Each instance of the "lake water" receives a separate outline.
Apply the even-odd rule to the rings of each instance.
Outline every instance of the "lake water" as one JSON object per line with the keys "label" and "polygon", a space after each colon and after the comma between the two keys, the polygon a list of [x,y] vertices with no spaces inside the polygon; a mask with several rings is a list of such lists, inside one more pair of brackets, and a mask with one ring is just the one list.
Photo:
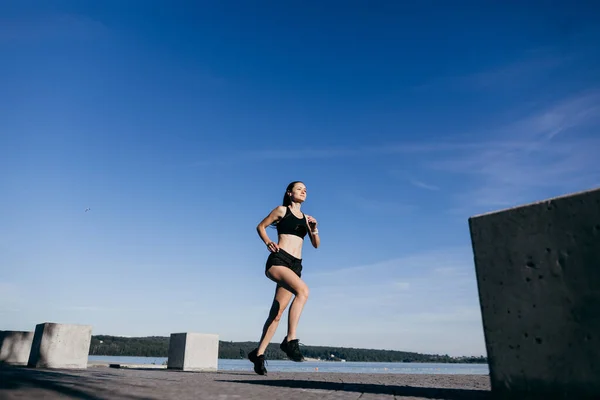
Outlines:
{"label": "lake water", "polygon": [[[465,374],[488,375],[489,369],[487,364],[458,364],[436,363],[399,363],[361,362],[329,362],[309,361],[298,363],[287,360],[267,360],[267,370],[273,372],[327,372],[401,374]],[[106,356],[89,356],[88,361],[127,364],[150,364],[161,365],[167,361],[167,357],[128,357]],[[252,364],[247,360],[218,359],[218,370],[225,371],[248,371],[253,372]]]}

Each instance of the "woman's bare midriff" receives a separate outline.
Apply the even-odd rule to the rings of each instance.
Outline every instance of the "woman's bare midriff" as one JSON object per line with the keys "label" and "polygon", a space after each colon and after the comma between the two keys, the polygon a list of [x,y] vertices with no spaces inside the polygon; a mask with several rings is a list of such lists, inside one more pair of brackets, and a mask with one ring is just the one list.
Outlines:
{"label": "woman's bare midriff", "polygon": [[302,257],[302,248],[304,240],[298,236],[285,234],[280,234],[279,239],[278,246],[285,251],[296,258],[301,259]]}

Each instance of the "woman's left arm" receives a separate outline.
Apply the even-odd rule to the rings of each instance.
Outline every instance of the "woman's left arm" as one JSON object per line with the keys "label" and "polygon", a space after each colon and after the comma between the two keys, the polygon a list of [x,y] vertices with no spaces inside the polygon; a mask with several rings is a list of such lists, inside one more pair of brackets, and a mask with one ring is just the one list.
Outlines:
{"label": "woman's left arm", "polygon": [[307,222],[308,224],[311,242],[314,248],[318,248],[320,245],[320,239],[317,225],[317,221],[314,217],[307,215],[306,216]]}

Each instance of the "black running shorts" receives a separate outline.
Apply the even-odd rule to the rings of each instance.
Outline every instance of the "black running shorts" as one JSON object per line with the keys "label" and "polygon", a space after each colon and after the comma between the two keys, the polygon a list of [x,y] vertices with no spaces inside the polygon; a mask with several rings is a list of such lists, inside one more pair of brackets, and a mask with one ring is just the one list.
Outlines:
{"label": "black running shorts", "polygon": [[291,269],[299,277],[301,277],[302,265],[302,260],[295,257],[280,248],[277,252],[272,252],[267,259],[266,263],[265,274],[271,266],[278,265],[287,267]]}

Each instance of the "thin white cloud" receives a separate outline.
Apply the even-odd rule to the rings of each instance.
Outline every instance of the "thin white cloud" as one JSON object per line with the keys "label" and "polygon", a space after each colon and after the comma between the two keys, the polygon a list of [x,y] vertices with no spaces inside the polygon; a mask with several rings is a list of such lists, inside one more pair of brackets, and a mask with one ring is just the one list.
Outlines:
{"label": "thin white cloud", "polygon": [[[425,142],[397,142],[373,146],[361,146],[353,148],[342,147],[316,148],[300,148],[291,153],[286,153],[279,150],[262,150],[228,151],[227,156],[222,155],[212,156],[186,164],[190,167],[225,165],[237,163],[244,163],[261,162],[284,159],[305,160],[366,159],[377,157],[391,157],[401,154],[420,156],[427,155],[441,160],[449,154],[481,153],[493,149],[500,152],[509,152],[515,149],[532,149],[539,145],[539,138],[534,137],[534,132],[544,132],[548,137],[552,137],[559,132],[576,125],[577,120],[593,117],[598,108],[590,108],[573,117],[568,116],[552,115],[538,115],[530,120],[524,119],[513,129],[515,133],[519,131],[525,134],[521,137],[516,134],[510,139],[504,137],[508,127],[503,127],[501,131],[493,127],[485,132],[475,132],[469,136],[473,137],[490,136],[499,138],[488,140],[470,140],[438,142],[433,143]],[[425,189],[436,190],[438,187],[416,180],[412,183]],[[561,124],[556,123],[552,124],[552,118],[560,118]],[[543,128],[550,125],[553,129]],[[462,162],[469,162],[468,158]]]}
{"label": "thin white cloud", "polygon": [[595,89],[587,92],[578,94],[566,99],[559,101],[520,120],[502,127],[496,131],[496,135],[504,137],[521,138],[527,138],[537,142],[551,139],[559,133],[568,131],[569,129],[583,125],[587,123],[596,123],[600,118],[600,89]]}
{"label": "thin white cloud", "polygon": [[[497,146],[490,142],[486,148],[476,152],[458,152],[443,155],[428,163],[429,168],[443,174],[451,173],[457,176],[462,176],[466,186],[455,197],[459,210],[488,210],[492,208],[512,206],[520,203],[539,200],[539,196],[557,195],[572,191],[590,188],[600,179],[600,165],[597,161],[597,150],[600,146],[599,124],[600,120],[600,91],[596,90],[562,101],[500,128],[490,129],[496,137],[506,138],[505,146]],[[519,139],[523,140],[517,145]]]}
{"label": "thin white cloud", "polygon": [[538,78],[545,73],[549,72],[569,62],[574,57],[552,54],[541,54],[533,52],[529,58],[518,60],[514,62],[497,68],[460,77],[456,77],[451,81],[455,85],[477,89],[492,89],[514,87],[518,85],[524,81]]}
{"label": "thin white cloud", "polygon": [[440,189],[439,187],[428,183],[426,183],[421,180],[416,178],[413,174],[414,172],[403,169],[397,170],[398,169],[393,169],[388,172],[391,177],[397,178],[403,181],[406,181],[412,185],[418,188],[423,189],[430,191],[439,191]]}
{"label": "thin white cloud", "polygon": [[[390,306],[398,311],[418,309],[427,310],[428,307],[436,307],[440,304],[447,305],[463,303],[470,304],[477,303],[476,281],[470,248],[449,248],[435,250],[425,253],[389,260],[367,265],[336,269],[330,271],[311,274],[310,283],[314,293],[323,298],[323,304],[329,304],[332,308],[341,301],[357,310],[362,309],[368,310],[372,307]],[[451,291],[445,290],[451,286]]]}
{"label": "thin white cloud", "polygon": [[511,62],[481,71],[467,72],[463,74],[436,78],[430,81],[415,87],[415,91],[464,90],[468,91],[479,90],[488,90],[492,91],[512,90],[540,82],[555,71],[575,65],[579,61],[589,53],[596,51],[591,48],[580,48],[576,52],[569,49],[561,49],[550,47],[527,50],[517,59]]}
{"label": "thin white cloud", "polygon": [[314,268],[324,272],[314,272],[310,276],[328,278],[333,275],[340,276],[347,276],[351,274],[357,275],[362,273],[373,274],[393,270],[399,273],[403,273],[406,271],[419,271],[430,270],[436,272],[443,270],[452,270],[456,271],[461,270],[465,267],[464,263],[471,255],[469,248],[457,247],[450,247],[435,249],[430,251],[387,260],[384,260],[364,265],[359,265],[325,270],[318,268]]}
{"label": "thin white cloud", "polygon": [[[437,153],[443,154],[454,151],[475,151],[486,148],[490,143],[473,142],[449,141],[431,143],[409,142],[401,143],[397,142],[378,145],[360,146],[353,148],[344,147],[314,148],[296,148],[293,153],[277,150],[262,150],[228,151],[227,155],[209,156],[203,159],[189,163],[188,167],[217,166],[229,165],[236,163],[242,163],[261,162],[284,159],[307,160],[358,159],[363,159],[386,156],[394,156],[400,154],[415,155]],[[494,144],[499,147],[511,147],[523,144],[523,141],[508,143],[502,141]]]}
{"label": "thin white cloud", "polygon": [[440,190],[440,188],[436,186],[425,183],[418,180],[412,179],[411,178],[410,183],[413,185],[419,188],[426,189],[424,190],[436,191]]}

